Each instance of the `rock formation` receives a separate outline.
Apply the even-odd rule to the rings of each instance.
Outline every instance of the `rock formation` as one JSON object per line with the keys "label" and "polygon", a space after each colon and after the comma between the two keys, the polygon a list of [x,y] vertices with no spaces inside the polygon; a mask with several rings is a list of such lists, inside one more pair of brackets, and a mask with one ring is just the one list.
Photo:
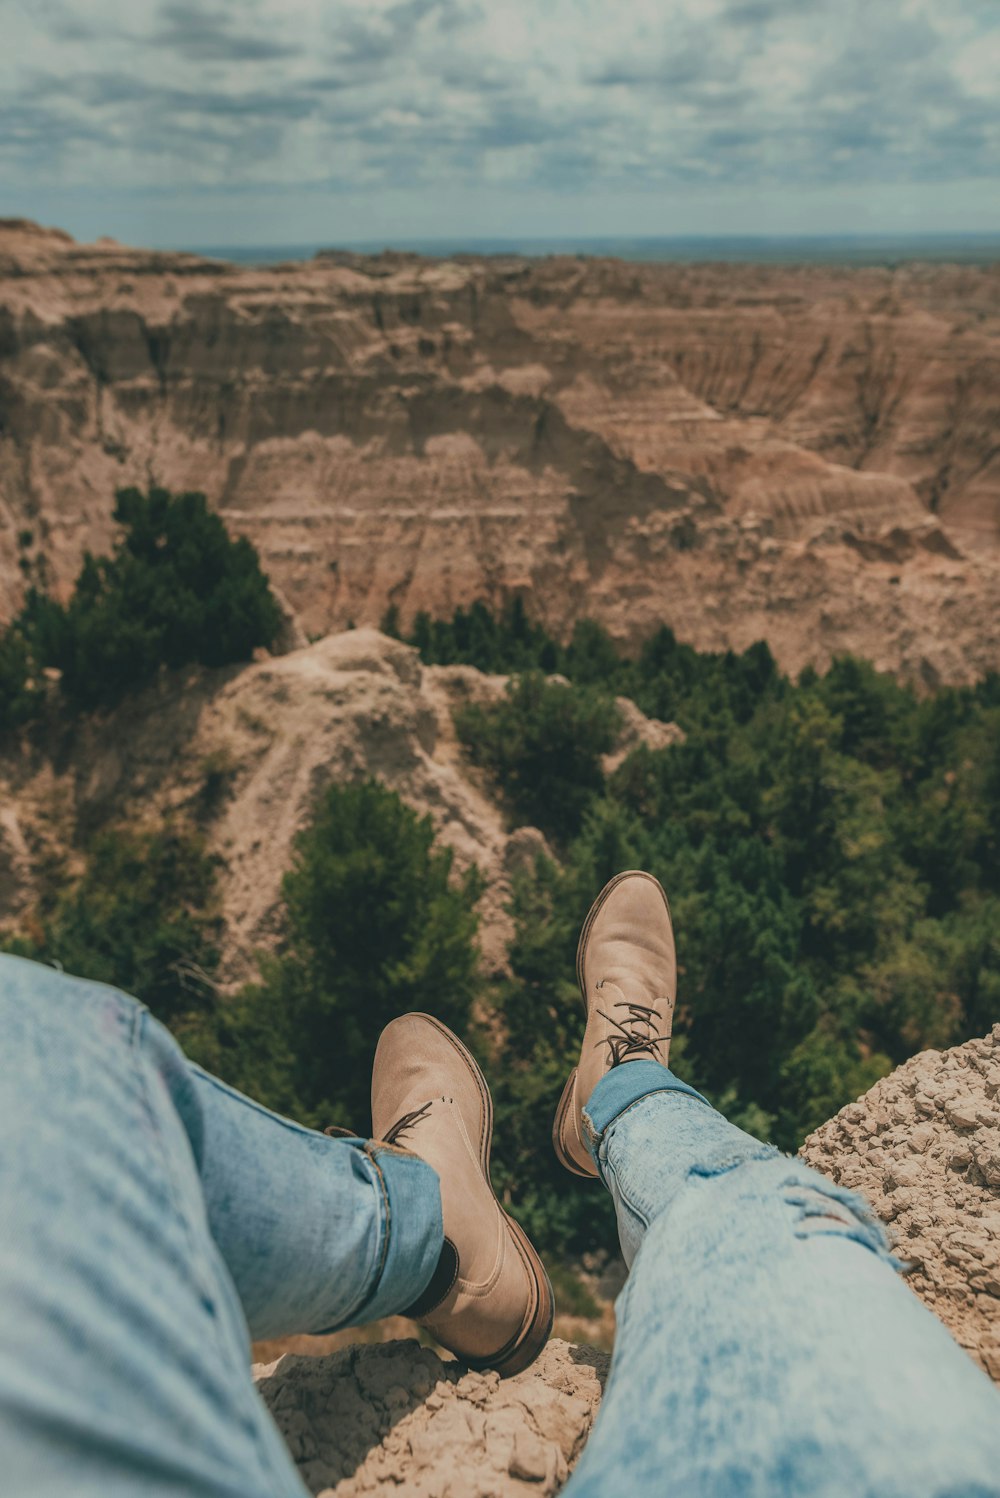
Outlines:
{"label": "rock formation", "polygon": [[899,1259],[911,1266],[906,1282],[941,1319],[968,1353],[1000,1384],[1000,1024],[983,1040],[973,1040],[945,1052],[926,1051],[910,1059],[806,1140],[801,1153],[811,1164],[843,1186],[859,1190],[889,1227]]}
{"label": "rock formation", "polygon": [[258,546],[268,572],[309,634],[379,620],[387,605],[444,613],[479,596],[527,595],[532,612],[561,633],[583,612],[602,618],[620,639],[634,643],[661,620],[701,648],[742,647],[763,636],[790,671],[848,649],[927,682],[966,679],[996,665],[1000,632],[1000,268],[929,266],[867,268],[641,265],[577,258],[424,260],[410,256],[321,255],[312,261],[250,270],[192,256],[134,251],[107,241],[87,246],[20,221],[0,227],[0,618],[17,608],[24,563],[43,556],[58,588],[70,585],[84,548],[107,549],[114,489],[125,482],[199,488]]}
{"label": "rock formation", "polygon": [[[503,692],[507,681],[463,667],[422,667],[416,651],[369,628],[334,635],[286,655],[227,670],[177,673],[125,703],[113,713],[83,720],[31,753],[24,746],[0,750],[0,925],[14,925],[36,897],[36,870],[73,857],[82,837],[109,821],[124,819],[148,825],[171,813],[193,818],[204,827],[209,852],[219,853],[225,978],[236,983],[254,970],[254,953],[275,939],[281,915],[281,880],[290,863],[292,839],[311,816],[316,796],[327,783],[377,776],[422,814],[431,815],[439,842],[452,849],[458,870],[477,864],[486,882],[480,909],[480,942],[486,971],[503,971],[512,927],[506,909],[512,872],[547,847],[541,833],[528,827],[509,832],[489,787],[465,761],[455,736],[451,708],[459,701],[488,700]],[[675,725],[656,723],[627,703],[618,755],[641,740],[656,745],[671,742],[680,732]]]}
{"label": "rock formation", "polygon": [[610,1355],[552,1339],[531,1369],[503,1382],[495,1372],[475,1373],[410,1340],[349,1348],[320,1359],[291,1355],[257,1371],[259,1388],[311,1492],[348,1498],[375,1491],[391,1491],[409,1498],[514,1498],[521,1494],[549,1495],[558,1491],[585,1442],[598,1406]]}

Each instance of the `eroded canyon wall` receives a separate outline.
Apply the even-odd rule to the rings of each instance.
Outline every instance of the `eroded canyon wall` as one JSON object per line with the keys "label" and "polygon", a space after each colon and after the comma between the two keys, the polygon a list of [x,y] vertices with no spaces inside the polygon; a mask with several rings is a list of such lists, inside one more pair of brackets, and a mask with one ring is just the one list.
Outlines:
{"label": "eroded canyon wall", "polygon": [[633,644],[661,620],[701,648],[742,647],[764,636],[790,671],[848,648],[925,681],[966,679],[1000,664],[1000,267],[870,268],[639,265],[577,258],[434,260],[337,254],[262,270],[72,239],[10,221],[0,229],[0,618],[17,609],[26,560],[43,553],[57,588],[70,585],[84,549],[108,547],[115,487],[148,482],[203,489],[234,530],[249,535],[308,634],[378,620],[393,602],[404,616],[523,591],[533,612],[560,633],[583,613],[601,617],[618,637]]}

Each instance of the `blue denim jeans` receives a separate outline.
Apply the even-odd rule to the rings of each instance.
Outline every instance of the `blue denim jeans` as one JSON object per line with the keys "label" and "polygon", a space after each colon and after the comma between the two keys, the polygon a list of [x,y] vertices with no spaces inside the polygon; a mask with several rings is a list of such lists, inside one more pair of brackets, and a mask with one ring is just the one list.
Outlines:
{"label": "blue denim jeans", "polygon": [[[276,1117],[194,1067],[144,1009],[124,994],[0,956],[0,1490],[14,1498],[73,1497],[274,1498],[306,1491],[249,1380],[248,1337],[325,1330],[397,1312],[418,1298],[437,1262],[443,1237],[437,1177],[417,1159],[359,1140],[332,1140]],[[735,1129],[661,1066],[638,1060],[609,1072],[589,1100],[587,1128],[603,1179],[614,1196],[630,1279],[618,1303],[619,1331],[609,1388],[594,1433],[567,1491],[572,1497],[671,1494],[718,1498],[812,1494],[841,1498],[1000,1498],[1000,1396],[902,1284],[877,1229],[852,1197]]]}
{"label": "blue denim jeans", "polygon": [[63,976],[46,967],[0,955],[0,1492],[15,1498],[119,1498],[165,1494],[193,1498],[300,1498],[306,1492],[250,1378],[249,1338],[326,1330],[376,1319],[412,1304],[432,1276],[443,1241],[438,1177],[428,1165],[399,1151],[317,1134],[268,1112],[190,1064],[167,1032],[137,1002],[109,988]]}
{"label": "blue denim jeans", "polygon": [[656,1062],[635,1061],[609,1072],[594,1090],[585,1114],[585,1129],[603,1180],[614,1197],[622,1246],[631,1273],[616,1306],[618,1329],[609,1383],[590,1441],[565,1492],[567,1498],[668,1494],[713,1498],[996,1498],[1000,1493],[1000,1393],[907,1287],[864,1203],[803,1165],[742,1133]]}

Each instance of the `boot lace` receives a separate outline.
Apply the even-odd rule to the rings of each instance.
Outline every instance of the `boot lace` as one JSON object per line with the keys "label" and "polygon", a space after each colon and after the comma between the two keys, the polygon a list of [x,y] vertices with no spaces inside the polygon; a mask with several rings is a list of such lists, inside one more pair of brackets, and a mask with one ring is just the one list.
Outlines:
{"label": "boot lace", "polygon": [[384,1142],[390,1144],[397,1143],[402,1134],[412,1129],[417,1122],[427,1114],[431,1107],[433,1100],[426,1103],[420,1108],[404,1114],[391,1127],[386,1134]]}
{"label": "boot lace", "polygon": [[606,1037],[595,1044],[607,1044],[611,1054],[611,1067],[617,1066],[631,1057],[646,1052],[653,1060],[660,1060],[658,1053],[659,1046],[670,1039],[670,1029],[663,1035],[653,1033],[653,1025],[658,1016],[655,1007],[643,1005],[632,1001],[623,1000],[612,1005],[613,1010],[626,1010],[627,1014],[620,1019],[602,1010],[598,1011],[617,1033]]}

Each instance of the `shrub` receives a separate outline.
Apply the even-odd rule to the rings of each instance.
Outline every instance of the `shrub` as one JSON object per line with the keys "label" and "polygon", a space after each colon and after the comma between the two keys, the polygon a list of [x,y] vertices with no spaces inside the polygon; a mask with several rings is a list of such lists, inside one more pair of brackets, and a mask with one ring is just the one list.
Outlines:
{"label": "shrub", "polygon": [[458,1032],[465,1032],[477,986],[476,903],[480,890],[475,875],[452,881],[452,853],[435,847],[431,819],[418,817],[396,794],[375,781],[349,786],[332,785],[321,799],[313,821],[297,838],[293,866],[283,882],[288,918],[284,953],[266,967],[264,983],[257,988],[257,1002],[283,1018],[287,1036],[280,1042],[293,1058],[294,1091],[305,1117],[317,1123],[338,1123],[365,1131],[369,1124],[371,1067],[378,1036],[387,1022],[408,1010],[428,1010]]}
{"label": "shrub", "polygon": [[[529,621],[521,596],[514,596],[497,615],[483,602],[477,601],[468,609],[458,608],[450,621],[434,620],[425,612],[417,613],[407,642],[416,646],[427,664],[467,664],[485,672],[505,673],[538,669],[550,673],[559,669],[560,649],[544,630]],[[395,633],[399,613],[389,609],[385,619],[392,627],[386,632]]]}
{"label": "shrub", "polygon": [[158,1018],[175,1027],[194,1011],[208,1012],[214,1006],[214,976],[218,961],[214,861],[206,855],[199,839],[168,829],[150,833],[121,829],[102,833],[91,845],[85,872],[77,883],[51,896],[32,934],[7,942],[7,949],[37,960],[54,963],[72,974],[114,985],[140,998]]}
{"label": "shrub", "polygon": [[255,647],[270,645],[279,629],[280,615],[253,547],[246,539],[231,539],[200,493],[172,494],[156,487],[145,493],[133,488],[119,491],[113,518],[124,528],[111,557],[86,556],[69,602],[63,607],[37,588],[31,589],[17,626],[36,665],[59,668],[63,694],[76,709],[111,704],[152,678],[161,667],[174,668],[195,662],[213,666],[249,659]]}
{"label": "shrub", "polygon": [[32,663],[27,643],[19,629],[12,627],[0,633],[0,734],[19,728],[35,716],[41,699],[41,694],[32,680]]}
{"label": "shrub", "polygon": [[563,841],[577,832],[584,809],[605,788],[600,756],[612,749],[620,724],[613,702],[595,692],[548,680],[536,671],[512,680],[502,701],[490,706],[470,705],[455,714],[456,729],[473,761],[489,769],[518,819],[537,826]]}

